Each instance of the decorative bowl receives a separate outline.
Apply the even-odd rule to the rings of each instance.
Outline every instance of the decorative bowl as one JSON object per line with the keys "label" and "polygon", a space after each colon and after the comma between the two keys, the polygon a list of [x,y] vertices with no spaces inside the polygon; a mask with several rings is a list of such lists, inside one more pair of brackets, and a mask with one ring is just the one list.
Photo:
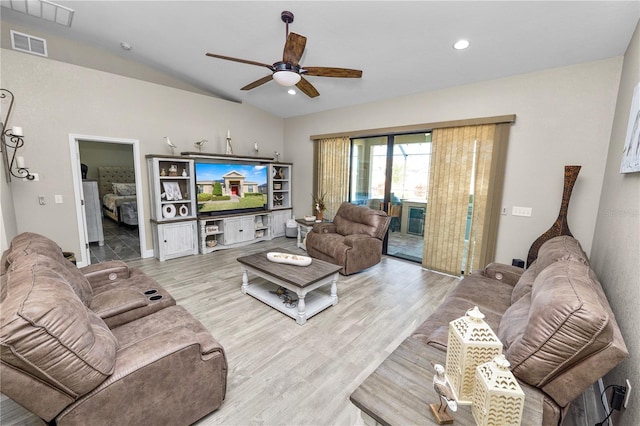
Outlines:
{"label": "decorative bowl", "polygon": [[314,222],[316,220],[316,216],[304,216],[304,220],[307,222]]}
{"label": "decorative bowl", "polygon": [[217,244],[217,240],[207,240],[206,243],[207,247],[215,247]]}

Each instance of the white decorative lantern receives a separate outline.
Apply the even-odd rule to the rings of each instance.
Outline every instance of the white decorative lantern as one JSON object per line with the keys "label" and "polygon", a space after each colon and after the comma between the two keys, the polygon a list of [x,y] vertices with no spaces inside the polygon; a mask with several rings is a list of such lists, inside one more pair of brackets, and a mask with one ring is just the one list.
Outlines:
{"label": "white decorative lantern", "polygon": [[472,409],[472,413],[477,424],[481,426],[507,426],[512,425],[516,426],[521,424],[524,402],[524,393],[517,381],[509,369],[510,364],[502,354],[493,360],[477,367]]}
{"label": "white decorative lantern", "polygon": [[449,380],[458,404],[472,404],[473,390],[475,379],[476,367],[493,359],[502,353],[503,345],[495,334],[484,320],[484,313],[483,315],[476,306],[467,312],[465,316],[450,322],[448,338],[448,346],[446,360],[446,375]]}

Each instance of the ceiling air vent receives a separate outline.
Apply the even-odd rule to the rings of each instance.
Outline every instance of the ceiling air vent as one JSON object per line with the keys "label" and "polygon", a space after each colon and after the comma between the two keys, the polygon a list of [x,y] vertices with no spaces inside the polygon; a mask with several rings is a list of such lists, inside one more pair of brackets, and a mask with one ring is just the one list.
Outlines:
{"label": "ceiling air vent", "polygon": [[46,40],[41,38],[18,32],[11,30],[12,49],[41,56],[48,56],[47,51]]}

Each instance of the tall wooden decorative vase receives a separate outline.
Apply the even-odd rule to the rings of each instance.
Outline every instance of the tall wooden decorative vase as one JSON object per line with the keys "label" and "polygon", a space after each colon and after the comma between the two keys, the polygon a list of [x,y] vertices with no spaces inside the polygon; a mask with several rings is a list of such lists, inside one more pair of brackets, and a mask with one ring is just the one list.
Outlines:
{"label": "tall wooden decorative vase", "polygon": [[578,176],[581,166],[575,165],[566,165],[564,175],[564,187],[560,210],[558,217],[549,230],[548,230],[535,240],[529,250],[527,258],[527,269],[537,258],[539,249],[543,243],[552,238],[563,235],[567,235],[572,236],[567,220],[567,214],[570,200],[573,188]]}

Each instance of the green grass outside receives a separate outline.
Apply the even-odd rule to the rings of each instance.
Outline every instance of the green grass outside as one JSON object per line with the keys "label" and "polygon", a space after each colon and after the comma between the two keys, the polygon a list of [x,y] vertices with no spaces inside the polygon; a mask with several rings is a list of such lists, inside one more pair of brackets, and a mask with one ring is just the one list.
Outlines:
{"label": "green grass outside", "polygon": [[201,213],[224,210],[233,209],[258,208],[262,207],[267,202],[267,198],[264,194],[261,196],[241,197],[238,202],[226,201],[218,201],[198,202],[198,211]]}

